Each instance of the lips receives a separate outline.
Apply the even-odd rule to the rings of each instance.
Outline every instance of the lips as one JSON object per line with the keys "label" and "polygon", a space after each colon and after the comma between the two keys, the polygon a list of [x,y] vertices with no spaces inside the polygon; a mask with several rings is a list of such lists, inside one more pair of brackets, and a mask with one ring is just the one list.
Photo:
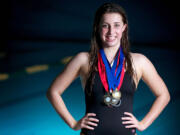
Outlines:
{"label": "lips", "polygon": [[111,42],[115,40],[116,38],[111,36],[107,36],[106,39],[106,41]]}

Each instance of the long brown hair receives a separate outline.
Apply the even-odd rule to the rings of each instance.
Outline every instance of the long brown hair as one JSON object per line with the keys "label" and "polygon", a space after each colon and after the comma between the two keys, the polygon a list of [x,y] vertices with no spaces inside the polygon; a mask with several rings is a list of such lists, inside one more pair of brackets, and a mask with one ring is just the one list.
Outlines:
{"label": "long brown hair", "polygon": [[[92,86],[94,82],[95,72],[97,71],[98,55],[99,50],[102,48],[100,36],[99,32],[100,30],[100,22],[102,18],[105,13],[117,13],[121,15],[123,23],[127,25],[122,35],[121,42],[122,47],[125,58],[125,63],[127,63],[127,67],[126,65],[125,67],[128,73],[132,76],[134,75],[134,71],[133,71],[131,59],[130,52],[130,47],[128,37],[128,23],[126,14],[124,10],[120,5],[113,3],[105,3],[97,9],[95,16],[93,25],[93,29],[91,39],[91,46],[89,52],[89,71],[88,80],[90,83],[90,92],[92,91]],[[88,92],[88,94],[92,94],[91,93]]]}

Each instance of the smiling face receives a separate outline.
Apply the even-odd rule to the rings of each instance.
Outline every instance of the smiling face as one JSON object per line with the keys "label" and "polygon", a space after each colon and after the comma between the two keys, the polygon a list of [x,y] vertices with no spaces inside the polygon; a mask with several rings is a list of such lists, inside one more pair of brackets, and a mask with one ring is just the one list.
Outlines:
{"label": "smiling face", "polygon": [[121,39],[123,31],[124,31],[126,27],[126,23],[125,25],[122,20],[122,16],[120,14],[116,13],[107,13],[105,14],[104,14],[101,20],[100,25],[100,38],[102,42],[103,47],[119,46],[120,44]]}

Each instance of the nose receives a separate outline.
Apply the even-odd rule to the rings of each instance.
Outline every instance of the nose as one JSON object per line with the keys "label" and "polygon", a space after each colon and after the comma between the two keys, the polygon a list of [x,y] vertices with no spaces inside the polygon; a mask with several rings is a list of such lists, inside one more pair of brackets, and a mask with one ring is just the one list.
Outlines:
{"label": "nose", "polygon": [[114,28],[111,26],[110,26],[108,31],[108,35],[109,33],[110,35],[114,33]]}

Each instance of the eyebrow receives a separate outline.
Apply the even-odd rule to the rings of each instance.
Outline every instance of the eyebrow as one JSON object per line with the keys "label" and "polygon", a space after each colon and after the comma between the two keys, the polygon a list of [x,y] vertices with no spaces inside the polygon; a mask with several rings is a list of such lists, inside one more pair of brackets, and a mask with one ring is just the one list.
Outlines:
{"label": "eyebrow", "polygon": [[[113,22],[116,23],[122,23],[120,22]],[[101,22],[104,23],[109,24],[106,22]]]}

